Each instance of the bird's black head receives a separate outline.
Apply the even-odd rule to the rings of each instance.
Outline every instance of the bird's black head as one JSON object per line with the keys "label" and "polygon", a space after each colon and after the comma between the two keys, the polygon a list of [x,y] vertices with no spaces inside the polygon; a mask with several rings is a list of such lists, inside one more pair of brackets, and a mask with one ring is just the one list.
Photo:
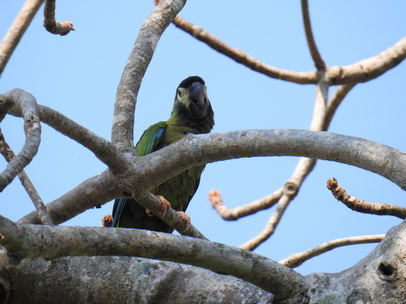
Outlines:
{"label": "bird's black head", "polygon": [[207,88],[203,79],[198,76],[190,76],[182,81],[179,85],[176,92],[174,107],[172,114],[180,118],[186,122],[192,127],[197,124],[202,124],[203,130],[198,133],[206,133],[210,131],[214,124],[214,115],[207,94]]}

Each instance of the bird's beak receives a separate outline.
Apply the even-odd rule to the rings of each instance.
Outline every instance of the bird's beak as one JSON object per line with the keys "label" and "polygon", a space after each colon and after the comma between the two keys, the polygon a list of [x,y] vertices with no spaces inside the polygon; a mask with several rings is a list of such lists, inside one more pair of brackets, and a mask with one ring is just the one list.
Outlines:
{"label": "bird's beak", "polygon": [[199,107],[203,107],[205,102],[205,94],[204,85],[198,82],[194,82],[191,86],[189,92],[190,90],[190,97],[195,104]]}

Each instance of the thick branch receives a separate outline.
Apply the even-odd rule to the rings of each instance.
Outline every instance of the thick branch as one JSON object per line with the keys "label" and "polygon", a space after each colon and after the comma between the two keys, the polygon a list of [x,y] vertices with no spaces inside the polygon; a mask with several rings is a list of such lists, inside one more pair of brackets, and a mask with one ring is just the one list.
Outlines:
{"label": "thick branch", "polygon": [[22,7],[0,44],[0,76],[3,72],[5,67],[18,44],[22,37],[44,0],[27,0]]}
{"label": "thick branch", "polygon": [[[42,224],[52,225],[53,223],[41,198],[39,194],[26,173],[23,169],[18,175],[19,178],[23,186],[27,192],[31,199],[37,211]],[[0,128],[0,152],[6,160],[9,163],[15,156],[14,152],[7,143]]]}
{"label": "thick branch", "polygon": [[380,242],[385,236],[383,233],[379,235],[372,235],[351,237],[343,238],[329,241],[313,248],[307,250],[300,253],[295,253],[284,259],[278,262],[281,264],[293,268],[297,267],[301,265],[308,260],[312,258],[320,255],[324,253],[340,247],[351,245],[359,244],[376,243]]}
{"label": "thick branch", "polygon": [[109,255],[138,256],[184,263],[235,276],[260,287],[272,293],[281,300],[295,298],[299,304],[305,302],[307,291],[307,286],[301,275],[276,262],[256,254],[221,244],[195,238],[191,238],[135,229],[128,229],[92,227],[65,227],[34,225],[18,225],[0,216],[0,231],[2,236],[0,244],[8,249],[9,253],[18,257],[36,257],[53,258],[63,256],[82,256]]}
{"label": "thick branch", "polygon": [[406,208],[397,205],[385,203],[373,203],[362,200],[348,194],[345,189],[340,186],[335,178],[332,178],[327,181],[327,187],[332,193],[336,199],[340,201],[352,210],[364,213],[380,215],[390,215],[395,216],[401,219],[406,219]]}
{"label": "thick branch", "polygon": [[[35,98],[30,94],[18,89],[16,89],[3,94],[5,95],[0,95],[0,113],[4,114],[8,110],[20,112],[24,120],[25,142],[20,152],[12,159],[11,159],[6,168],[0,175],[0,192],[22,171],[24,167],[28,165],[36,154],[38,150],[41,138],[41,128],[37,111],[37,106]],[[6,105],[6,109],[3,109],[2,105]],[[11,101],[15,101],[14,102],[10,108]]]}
{"label": "thick branch", "polygon": [[315,41],[312,29],[311,24],[308,5],[308,1],[307,0],[303,0],[301,1],[302,11],[303,20],[305,31],[306,37],[309,49],[317,70],[321,71],[326,69],[326,65],[320,54]]}
{"label": "thick branch", "polygon": [[134,114],[135,112],[136,100],[142,79],[151,60],[159,39],[174,17],[178,14],[185,4],[186,0],[167,0],[160,2],[158,6],[153,10],[146,20],[141,28],[134,46],[129,56],[117,89],[112,132],[112,142],[120,151],[132,153],[133,147]]}
{"label": "thick branch", "polygon": [[[299,130],[247,130],[222,133],[215,133],[204,135],[190,135],[158,151],[136,159],[135,165],[128,169],[124,175],[119,177],[113,175],[108,171],[88,180],[53,203],[46,205],[55,223],[67,220],[69,216],[74,216],[98,204],[102,204],[114,198],[125,196],[124,192],[131,193],[135,188],[139,191],[150,189],[175,176],[191,167],[217,161],[236,158],[258,156],[299,156],[329,160],[356,166],[381,175],[396,183],[401,189],[406,189],[406,154],[393,148],[377,143],[363,139],[334,133]],[[58,215],[67,207],[76,211],[67,213],[56,221],[53,214]],[[30,214],[24,221],[30,218],[29,222],[35,221],[36,215]]]}
{"label": "thick branch", "polygon": [[64,21],[60,23],[55,21],[55,6],[56,0],[46,0],[45,2],[44,13],[44,26],[48,32],[52,33],[53,34],[58,34],[62,36],[67,35],[70,31],[74,31],[73,24],[73,23],[68,21]]}

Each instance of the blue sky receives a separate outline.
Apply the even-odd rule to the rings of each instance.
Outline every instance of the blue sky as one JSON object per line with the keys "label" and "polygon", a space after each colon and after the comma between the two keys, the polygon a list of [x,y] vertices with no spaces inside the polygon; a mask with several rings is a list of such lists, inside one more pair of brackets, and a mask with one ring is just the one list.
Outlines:
{"label": "blue sky", "polygon": [[[67,20],[74,22],[75,31],[64,37],[51,35],[43,29],[42,11],[36,16],[12,57],[0,80],[0,93],[18,87],[32,93],[39,103],[59,111],[101,136],[110,139],[115,93],[123,68],[141,25],[153,7],[153,1],[58,1],[56,15],[58,21]],[[254,72],[219,54],[171,24],[161,39],[142,84],[138,98],[135,128],[135,141],[150,124],[169,118],[176,87],[180,81],[191,74],[205,78],[216,119],[214,132],[247,129],[309,128],[316,87],[281,82]],[[354,167],[320,160],[315,169],[305,182],[298,196],[290,206],[272,238],[255,251],[276,260],[333,239],[350,236],[385,233],[389,228],[399,223],[399,219],[360,214],[350,210],[336,201],[325,187],[327,179],[334,176],[350,194],[369,201],[394,203],[404,206],[406,195],[398,186],[378,175]],[[181,15],[186,19],[204,28],[227,43],[273,66],[294,71],[315,70],[305,40],[301,16],[300,1],[188,1]],[[207,165],[198,191],[187,210],[194,224],[211,240],[237,246],[254,237],[265,225],[274,209],[267,210],[235,222],[226,222],[220,219],[207,200],[207,191],[219,189],[227,206],[233,207],[248,203],[275,191],[290,177],[298,159],[291,157],[263,157],[219,162]],[[397,42],[406,34],[406,1],[310,1],[310,12],[316,40],[322,55],[329,66],[350,64],[375,55]],[[402,63],[378,79],[356,86],[341,105],[330,127],[330,131],[366,138],[405,151],[406,109],[406,64]],[[45,202],[54,200],[86,179],[107,168],[86,149],[43,124],[42,141],[38,154],[26,170]],[[297,270],[303,273],[339,271],[351,266],[370,251],[375,245],[359,245],[336,250],[307,262]],[[0,194],[0,214],[16,221],[34,208],[17,179]],[[22,147],[24,136],[21,119],[8,116],[0,125],[9,143],[16,152]],[[111,213],[112,202],[99,209],[89,210],[66,223],[72,225],[99,226],[101,217]],[[24,1],[5,1],[0,3],[0,33],[2,37]],[[5,167],[5,161],[0,159],[0,166]]]}

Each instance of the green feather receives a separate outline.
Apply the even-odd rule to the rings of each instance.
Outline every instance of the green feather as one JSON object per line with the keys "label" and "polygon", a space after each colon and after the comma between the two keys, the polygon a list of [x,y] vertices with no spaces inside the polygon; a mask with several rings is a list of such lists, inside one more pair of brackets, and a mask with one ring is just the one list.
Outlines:
{"label": "green feather", "polygon": [[[214,115],[207,94],[204,82],[200,77],[193,76],[182,81],[177,90],[173,109],[169,120],[156,123],[148,128],[141,137],[135,148],[135,155],[142,156],[151,153],[177,141],[191,133],[196,134],[209,133],[214,124]],[[151,193],[162,196],[171,203],[172,208],[178,211],[185,211],[189,203],[196,191],[199,185],[200,179],[204,166],[199,166],[187,170],[157,186],[156,188],[150,190]],[[121,227],[145,229],[168,232],[172,232],[172,229],[157,217],[147,215],[144,208],[132,199],[122,198],[116,200],[113,209],[113,227]]]}

